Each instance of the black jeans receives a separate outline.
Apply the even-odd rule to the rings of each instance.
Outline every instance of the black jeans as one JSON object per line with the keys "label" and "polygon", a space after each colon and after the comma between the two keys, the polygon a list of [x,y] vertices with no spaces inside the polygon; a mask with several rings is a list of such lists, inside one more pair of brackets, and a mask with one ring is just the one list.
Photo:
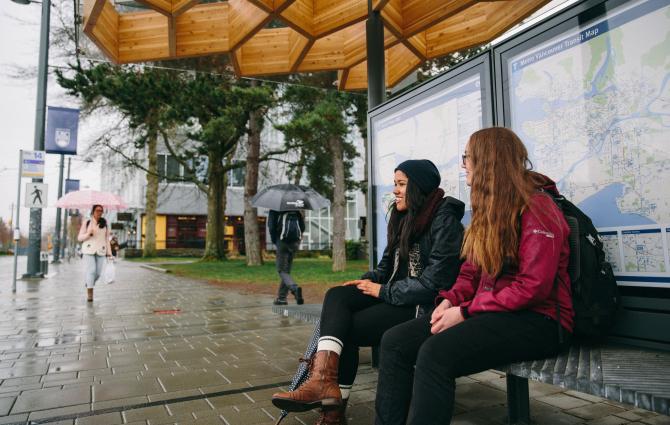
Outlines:
{"label": "black jeans", "polygon": [[479,372],[515,361],[538,359],[554,355],[560,350],[557,324],[554,320],[530,311],[487,313],[474,316],[455,326],[435,335],[430,334],[430,316],[425,316],[396,326],[384,334],[381,346],[379,374],[375,408],[376,412],[375,424],[445,425],[450,423],[453,411],[455,383],[457,377]]}
{"label": "black jeans", "polygon": [[289,292],[294,293],[298,287],[296,283],[290,275],[294,256],[299,248],[300,241],[293,242],[289,243],[279,240],[276,245],[276,268],[280,278],[280,283],[278,291],[278,299],[285,300]]}
{"label": "black jeans", "polygon": [[325,295],[321,316],[321,336],[333,336],[341,340],[344,346],[340,357],[338,383],[345,385],[353,384],[357,371],[359,359],[359,347],[375,346],[379,344],[385,331],[398,324],[415,318],[416,310],[415,306],[396,306],[388,304],[377,298],[363,294],[354,286],[339,286],[331,288]]}

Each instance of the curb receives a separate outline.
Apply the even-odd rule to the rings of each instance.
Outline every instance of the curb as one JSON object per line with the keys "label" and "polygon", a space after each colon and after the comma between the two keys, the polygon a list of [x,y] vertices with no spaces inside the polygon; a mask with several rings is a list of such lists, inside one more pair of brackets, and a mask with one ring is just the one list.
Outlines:
{"label": "curb", "polygon": [[155,266],[147,264],[140,264],[140,267],[151,270],[164,273],[171,273],[171,271],[167,269],[162,268]]}

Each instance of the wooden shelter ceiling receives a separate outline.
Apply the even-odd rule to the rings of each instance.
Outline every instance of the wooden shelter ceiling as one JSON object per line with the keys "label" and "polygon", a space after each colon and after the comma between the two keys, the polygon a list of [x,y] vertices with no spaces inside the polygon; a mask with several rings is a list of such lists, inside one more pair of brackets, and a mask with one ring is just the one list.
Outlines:
{"label": "wooden shelter ceiling", "polygon": [[[347,91],[367,88],[366,37],[367,0],[229,0],[225,1],[187,0],[136,0],[150,9],[138,12],[120,12],[110,0],[84,0],[84,31],[114,63],[128,63],[152,61],[229,53],[238,76],[252,76],[338,70],[339,87]],[[547,3],[550,0],[372,0],[372,7],[380,13],[383,20],[387,86],[392,87],[427,60],[491,41]]]}

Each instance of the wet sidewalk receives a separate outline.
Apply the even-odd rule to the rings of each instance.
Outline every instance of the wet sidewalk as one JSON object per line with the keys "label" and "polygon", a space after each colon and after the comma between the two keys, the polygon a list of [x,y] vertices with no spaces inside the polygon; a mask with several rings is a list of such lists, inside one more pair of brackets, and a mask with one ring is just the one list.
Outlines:
{"label": "wet sidewalk", "polygon": [[[40,281],[18,281],[16,294],[11,293],[12,258],[0,257],[0,423],[125,424],[274,424],[279,413],[270,402],[270,395],[289,383],[313,326],[290,318],[280,318],[271,311],[272,296],[244,295],[201,281],[181,278],[143,268],[135,263],[121,261],[117,267],[117,282],[110,285],[98,284],[93,304],[85,302],[85,290],[82,283],[83,263],[79,260],[49,268],[56,275]],[[531,411],[537,424],[670,424],[670,418],[583,394],[561,391],[556,387],[531,383]],[[459,379],[457,390],[457,413],[452,424],[505,424],[505,375],[488,371]],[[352,395],[348,417],[351,425],[372,424],[377,373],[369,365],[369,350],[363,350],[362,363]],[[283,424],[313,424],[317,416],[314,411],[288,417]]]}

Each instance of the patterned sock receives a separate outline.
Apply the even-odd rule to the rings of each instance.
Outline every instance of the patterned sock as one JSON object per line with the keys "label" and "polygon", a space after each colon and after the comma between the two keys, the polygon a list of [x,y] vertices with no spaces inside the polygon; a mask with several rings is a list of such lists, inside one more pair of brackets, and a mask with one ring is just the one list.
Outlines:
{"label": "patterned sock", "polygon": [[326,350],[335,352],[339,356],[342,351],[343,343],[338,338],[330,336],[323,336],[319,338],[317,348],[317,352]]}

